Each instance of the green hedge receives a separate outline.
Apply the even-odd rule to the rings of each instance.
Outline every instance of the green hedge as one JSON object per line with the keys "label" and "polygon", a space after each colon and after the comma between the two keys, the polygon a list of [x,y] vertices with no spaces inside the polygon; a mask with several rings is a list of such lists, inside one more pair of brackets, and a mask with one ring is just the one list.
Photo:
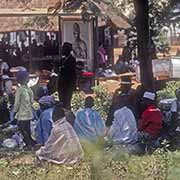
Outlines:
{"label": "green hedge", "polygon": [[162,90],[157,92],[158,97],[158,101],[159,100],[170,98],[174,98],[175,97],[175,93],[176,89],[180,88],[180,81],[171,81],[166,83],[166,88],[165,88]]}
{"label": "green hedge", "polygon": [[[112,96],[105,87],[101,86],[95,86],[93,89],[94,93],[94,95],[93,93],[94,99],[95,107],[94,107],[101,115],[104,120],[108,119],[107,118],[107,114],[109,110],[109,108],[111,104]],[[72,99],[72,106],[73,112],[76,112],[80,107],[83,108],[84,106],[84,102],[87,95],[85,93],[81,92],[75,92]]]}

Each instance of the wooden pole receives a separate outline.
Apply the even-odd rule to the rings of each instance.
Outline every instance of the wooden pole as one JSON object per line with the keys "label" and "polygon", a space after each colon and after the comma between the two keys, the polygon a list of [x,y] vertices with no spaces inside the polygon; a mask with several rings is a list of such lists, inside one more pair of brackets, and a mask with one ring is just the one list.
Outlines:
{"label": "wooden pole", "polygon": [[28,30],[28,35],[29,39],[28,37],[29,43],[29,71],[31,74],[32,70],[32,51],[31,38],[31,32],[32,31]]}
{"label": "wooden pole", "polygon": [[59,62],[62,58],[62,31],[61,20],[62,22],[61,16],[58,16],[58,24],[59,28],[58,35],[59,49]]}
{"label": "wooden pole", "polygon": [[150,39],[149,20],[149,1],[147,0],[134,0],[135,9],[136,13],[136,24],[137,32],[138,50],[138,54],[140,62],[140,68],[141,82],[143,86],[144,86],[146,90],[154,90],[154,84],[152,68],[152,61],[150,51],[151,50],[150,45]]}
{"label": "wooden pole", "polygon": [[99,67],[98,58],[98,49],[99,45],[98,47],[99,43],[99,39],[98,28],[98,18],[97,15],[94,19],[94,37],[93,35],[94,39],[94,58],[93,69],[94,73]]}

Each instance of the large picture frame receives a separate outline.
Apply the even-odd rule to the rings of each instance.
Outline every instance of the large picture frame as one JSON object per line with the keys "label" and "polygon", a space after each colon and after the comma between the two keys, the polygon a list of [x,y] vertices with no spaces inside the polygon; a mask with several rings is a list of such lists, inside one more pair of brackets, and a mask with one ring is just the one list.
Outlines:
{"label": "large picture frame", "polygon": [[93,71],[94,63],[94,49],[93,38],[94,34],[93,24],[93,20],[91,20],[88,22],[83,22],[81,18],[75,17],[77,18],[71,17],[61,18],[61,32],[62,32],[61,36],[62,40],[62,45],[64,42],[68,42],[72,43],[73,47],[74,55],[76,57],[76,61],[80,61],[84,62],[85,68],[88,70]]}

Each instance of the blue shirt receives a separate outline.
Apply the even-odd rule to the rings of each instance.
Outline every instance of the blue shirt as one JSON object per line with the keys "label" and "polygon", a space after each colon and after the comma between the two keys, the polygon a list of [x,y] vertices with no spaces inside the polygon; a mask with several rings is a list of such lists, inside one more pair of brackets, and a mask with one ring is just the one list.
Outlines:
{"label": "blue shirt", "polygon": [[48,139],[50,135],[52,128],[52,121],[53,123],[52,118],[53,108],[49,108],[45,110],[40,114],[40,116],[37,124],[36,131],[36,137],[37,135],[36,139],[38,144],[40,144],[44,145]]}
{"label": "blue shirt", "polygon": [[105,126],[104,122],[101,118],[99,113],[93,109],[89,108],[85,108],[85,109],[80,110],[77,114],[74,125],[74,128],[76,132],[79,137],[90,141],[95,143],[96,141],[97,143],[98,138],[102,136],[104,132]]}

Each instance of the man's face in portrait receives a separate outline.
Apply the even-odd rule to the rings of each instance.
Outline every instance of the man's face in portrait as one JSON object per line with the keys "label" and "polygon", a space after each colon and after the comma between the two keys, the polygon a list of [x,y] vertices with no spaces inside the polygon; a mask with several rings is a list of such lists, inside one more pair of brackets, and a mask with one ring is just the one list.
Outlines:
{"label": "man's face in portrait", "polygon": [[79,24],[75,23],[74,22],[73,29],[73,35],[75,39],[78,39],[80,36],[80,29]]}

